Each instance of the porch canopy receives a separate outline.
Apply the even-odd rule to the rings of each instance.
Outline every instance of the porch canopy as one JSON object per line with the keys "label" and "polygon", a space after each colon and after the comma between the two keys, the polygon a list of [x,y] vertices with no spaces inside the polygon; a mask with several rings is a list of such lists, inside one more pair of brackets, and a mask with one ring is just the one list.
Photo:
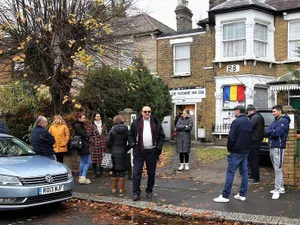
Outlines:
{"label": "porch canopy", "polygon": [[297,70],[290,72],[280,77],[279,77],[274,81],[267,83],[267,85],[269,85],[271,93],[274,94],[275,100],[275,104],[277,104],[277,93],[281,91],[300,90],[300,69],[297,69]]}

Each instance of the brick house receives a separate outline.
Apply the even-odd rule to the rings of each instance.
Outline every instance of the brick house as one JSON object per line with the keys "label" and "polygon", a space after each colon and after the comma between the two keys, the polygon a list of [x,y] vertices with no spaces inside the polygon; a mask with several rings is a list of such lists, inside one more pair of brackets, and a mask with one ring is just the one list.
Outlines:
{"label": "brick house", "polygon": [[117,19],[113,25],[113,30],[112,37],[109,38],[114,42],[113,46],[116,46],[116,54],[117,58],[115,61],[118,65],[112,65],[121,68],[127,68],[131,66],[135,58],[142,58],[145,64],[152,74],[157,74],[157,46],[156,37],[165,33],[175,32],[174,30],[146,14],[140,14],[140,15],[128,17],[121,17]]}
{"label": "brick house", "polygon": [[177,32],[160,35],[157,39],[158,52],[157,53],[157,71],[162,80],[169,85],[171,95],[174,106],[173,113],[170,117],[170,126],[174,129],[173,119],[179,111],[185,108],[190,110],[194,123],[194,127],[192,131],[193,140],[198,138],[198,128],[209,128],[206,137],[207,141],[211,139],[211,125],[214,121],[215,117],[215,111],[214,92],[215,88],[214,81],[213,59],[214,53],[214,32],[203,28],[192,29],[192,14],[185,2],[178,5],[175,11],[177,22]]}
{"label": "brick house", "polygon": [[[195,122],[194,138],[197,138],[197,129],[203,126],[206,131],[206,140],[222,144],[227,140],[228,129],[232,120],[234,119],[233,108],[236,104],[253,104],[260,108],[268,108],[276,103],[284,105],[291,104],[294,108],[299,109],[300,96],[298,87],[287,91],[283,88],[270,88],[268,84],[289,72],[289,68],[298,68],[299,57],[295,51],[300,38],[300,3],[296,0],[285,1],[273,0],[210,0],[209,19],[197,23],[203,28],[193,29],[187,25],[192,15],[187,5],[180,4],[175,11],[178,31],[170,34],[161,35],[157,40],[158,50],[158,74],[170,86],[174,106],[173,119],[179,109],[186,107],[191,108]],[[197,95],[192,93],[205,93]]]}

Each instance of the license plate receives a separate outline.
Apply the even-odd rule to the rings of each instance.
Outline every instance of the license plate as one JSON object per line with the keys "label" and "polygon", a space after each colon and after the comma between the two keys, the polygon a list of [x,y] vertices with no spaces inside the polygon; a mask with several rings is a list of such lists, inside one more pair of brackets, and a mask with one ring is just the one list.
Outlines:
{"label": "license plate", "polygon": [[268,142],[268,138],[264,138],[263,141],[264,142]]}
{"label": "license plate", "polygon": [[48,194],[55,193],[59,192],[64,191],[64,185],[58,185],[56,186],[50,186],[38,188],[38,191],[39,195],[43,195]]}

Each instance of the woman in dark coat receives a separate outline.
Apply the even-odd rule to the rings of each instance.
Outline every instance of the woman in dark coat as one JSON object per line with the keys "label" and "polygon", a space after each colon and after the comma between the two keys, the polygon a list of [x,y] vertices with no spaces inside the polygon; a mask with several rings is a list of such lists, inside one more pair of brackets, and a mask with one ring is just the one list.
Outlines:
{"label": "woman in dark coat", "polygon": [[124,192],[125,182],[124,173],[127,169],[128,161],[127,163],[128,158],[127,155],[128,147],[127,149],[128,133],[128,126],[124,124],[125,122],[125,118],[119,115],[118,115],[113,118],[113,120],[114,126],[113,126],[108,135],[107,142],[107,146],[110,151],[111,155],[112,153],[113,164],[112,173],[113,171],[112,178],[112,193],[116,193],[118,184],[118,180],[119,182],[119,193],[123,193]]}
{"label": "woman in dark coat", "polygon": [[185,170],[189,170],[189,157],[191,142],[191,131],[193,127],[193,122],[191,116],[190,118],[190,113],[188,109],[184,109],[181,117],[178,121],[176,125],[176,130],[177,134],[176,139],[176,150],[178,154],[179,152],[180,162],[180,167],[177,169],[181,171],[184,169]]}
{"label": "woman in dark coat", "polygon": [[90,166],[92,162],[90,153],[89,149],[90,145],[89,141],[90,135],[86,130],[85,125],[85,116],[83,113],[79,112],[77,113],[76,114],[76,121],[72,124],[73,126],[74,132],[74,136],[80,136],[82,141],[82,148],[77,150],[77,152],[80,157],[79,179],[79,184],[89,184],[92,182],[88,179],[86,179],[86,175]]}

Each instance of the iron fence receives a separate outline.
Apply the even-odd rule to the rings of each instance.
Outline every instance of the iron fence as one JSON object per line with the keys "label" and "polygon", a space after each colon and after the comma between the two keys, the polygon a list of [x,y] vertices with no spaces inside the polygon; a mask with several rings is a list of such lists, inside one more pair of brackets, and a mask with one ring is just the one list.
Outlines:
{"label": "iron fence", "polygon": [[231,124],[212,124],[212,132],[217,133],[229,133],[230,128]]}

